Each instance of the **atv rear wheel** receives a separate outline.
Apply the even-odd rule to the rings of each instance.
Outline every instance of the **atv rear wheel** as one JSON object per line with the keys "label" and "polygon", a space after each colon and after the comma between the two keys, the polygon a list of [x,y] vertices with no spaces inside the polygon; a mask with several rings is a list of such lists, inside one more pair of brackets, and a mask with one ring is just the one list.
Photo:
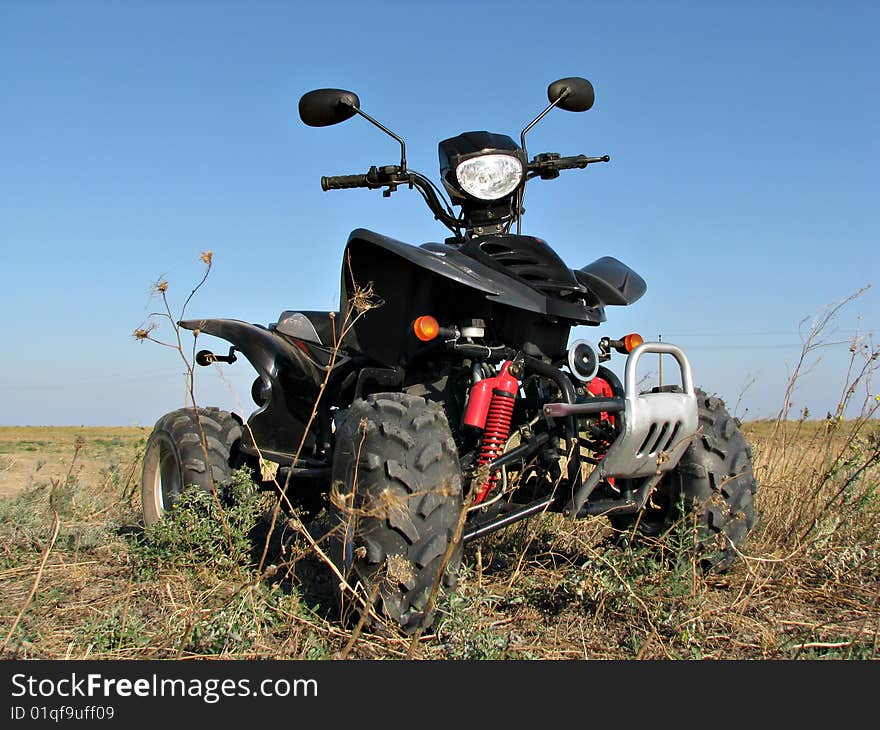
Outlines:
{"label": "atv rear wheel", "polygon": [[[178,409],[163,416],[157,421],[146,445],[142,471],[141,490],[142,506],[145,524],[149,525],[160,521],[186,486],[194,485],[209,493],[220,487],[232,476],[232,472],[241,465],[238,448],[242,434],[241,424],[231,413],[213,407],[198,409],[198,420],[194,408]],[[205,437],[205,449],[202,444],[202,431]]]}
{"label": "atv rear wheel", "polygon": [[738,420],[730,416],[722,400],[697,389],[700,429],[675,468],[665,475],[650,498],[649,504],[640,515],[624,515],[611,517],[613,527],[621,533],[621,539],[647,542],[655,540],[686,515],[695,521],[695,548],[700,567],[705,571],[724,572],[736,561],[737,549],[743,544],[755,521],[754,496],[757,490],[757,482],[753,474],[752,452],[743,435]]}
{"label": "atv rear wheel", "polygon": [[[432,592],[462,509],[462,480],[455,443],[441,405],[401,393],[383,393],[356,401],[338,421],[332,473],[333,490],[330,509],[332,529],[330,533],[331,556],[350,586],[357,589],[366,602],[373,596],[378,614],[383,614],[409,633],[415,632],[424,620]],[[440,588],[453,589],[462,553],[461,542],[453,550],[440,580]],[[358,615],[363,610],[355,598],[339,593],[340,607],[345,615],[347,603]]]}

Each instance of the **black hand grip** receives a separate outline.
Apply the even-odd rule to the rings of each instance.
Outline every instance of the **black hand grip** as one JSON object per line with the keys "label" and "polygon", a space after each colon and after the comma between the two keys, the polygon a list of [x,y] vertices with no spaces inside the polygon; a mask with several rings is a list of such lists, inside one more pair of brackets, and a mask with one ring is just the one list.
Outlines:
{"label": "black hand grip", "polygon": [[367,175],[361,174],[359,175],[323,176],[321,179],[321,186],[323,191],[342,189],[347,189],[363,187],[369,187],[369,183]]}
{"label": "black hand grip", "polygon": [[567,157],[560,158],[556,163],[556,169],[568,169],[585,168],[588,164],[600,162],[608,162],[611,158],[607,155],[599,157],[587,157],[583,155]]}

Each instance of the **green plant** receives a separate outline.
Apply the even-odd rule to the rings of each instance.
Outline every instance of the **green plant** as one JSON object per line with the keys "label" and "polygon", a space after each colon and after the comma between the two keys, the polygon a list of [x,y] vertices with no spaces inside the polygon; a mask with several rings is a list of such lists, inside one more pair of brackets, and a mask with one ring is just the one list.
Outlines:
{"label": "green plant", "polygon": [[98,613],[91,616],[78,627],[78,641],[85,645],[89,654],[100,654],[140,648],[146,645],[149,640],[148,625],[144,617],[133,611],[127,603],[113,605],[106,614]]}
{"label": "green plant", "polygon": [[463,568],[458,591],[450,595],[447,607],[443,612],[437,628],[437,639],[446,659],[495,660],[512,658],[510,651],[511,638],[508,632],[496,626],[489,618],[501,602],[501,598],[479,589],[468,580],[468,571]]}
{"label": "green plant", "polygon": [[[221,489],[220,499],[194,486],[187,486],[167,514],[167,518],[146,528],[142,538],[134,543],[133,552],[139,559],[141,568],[149,574],[155,567],[172,566],[227,571],[252,565],[252,535],[260,517],[267,509],[266,500],[254,486],[249,469],[241,469],[234,473],[232,481]],[[225,518],[225,529],[220,517],[221,509]]]}

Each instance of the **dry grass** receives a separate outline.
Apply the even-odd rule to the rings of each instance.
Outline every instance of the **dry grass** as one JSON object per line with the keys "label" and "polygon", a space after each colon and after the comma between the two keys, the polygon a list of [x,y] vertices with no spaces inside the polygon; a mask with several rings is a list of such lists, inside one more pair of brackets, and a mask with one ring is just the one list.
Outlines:
{"label": "dry grass", "polygon": [[[878,449],[880,426],[871,420],[838,422],[831,430],[822,422],[787,422],[775,432],[762,423],[743,425],[753,445],[761,486],[757,500],[758,521],[741,562],[725,576],[702,576],[695,571],[687,549],[687,525],[665,537],[666,560],[655,551],[625,551],[611,544],[608,523],[600,517],[570,525],[555,515],[525,521],[467,549],[458,592],[444,605],[436,633],[422,636],[414,653],[421,658],[835,658],[878,657],[880,524]],[[273,544],[268,568],[260,575],[246,547],[230,559],[224,537],[210,521],[211,504],[197,505],[190,525],[182,525],[186,541],[175,531],[146,540],[141,533],[138,499],[129,476],[138,469],[140,429],[114,431],[128,446],[113,453],[121,460],[96,479],[74,467],[67,478],[31,476],[15,496],[3,499],[0,532],[0,633],[5,637],[19,611],[22,615],[3,655],[37,658],[172,658],[193,656],[283,658],[402,658],[409,650],[409,638],[361,633],[350,646],[351,632],[335,620],[330,573],[297,533]],[[249,496],[241,513],[225,510],[233,534],[260,552],[265,538],[258,515],[272,504]],[[63,429],[19,431],[24,455],[32,443],[67,440]],[[52,491],[61,526],[52,547],[53,513],[48,498]],[[20,457],[7,431],[5,456]],[[39,571],[39,590],[27,600]]]}

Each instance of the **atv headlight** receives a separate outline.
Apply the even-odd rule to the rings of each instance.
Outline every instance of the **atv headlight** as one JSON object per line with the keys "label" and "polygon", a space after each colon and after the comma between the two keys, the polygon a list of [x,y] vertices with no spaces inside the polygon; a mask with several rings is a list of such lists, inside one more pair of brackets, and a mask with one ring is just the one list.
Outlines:
{"label": "atv headlight", "polygon": [[455,169],[455,176],[460,186],[467,194],[482,200],[495,200],[506,197],[520,185],[524,172],[522,163],[517,157],[506,154],[490,153],[469,158],[461,162]]}

